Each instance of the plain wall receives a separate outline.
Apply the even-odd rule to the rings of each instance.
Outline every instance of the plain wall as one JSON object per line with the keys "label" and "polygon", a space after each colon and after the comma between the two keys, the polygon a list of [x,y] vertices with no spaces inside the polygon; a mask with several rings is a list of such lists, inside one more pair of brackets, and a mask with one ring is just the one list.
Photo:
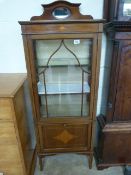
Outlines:
{"label": "plain wall", "polygon": [[[53,2],[53,0],[45,0],[47,1],[41,0],[14,0],[10,1],[4,0],[0,0],[0,73],[24,73],[26,72],[26,68],[24,54],[23,44],[21,34],[21,29],[19,23],[18,25],[18,21],[22,21],[29,20],[33,16],[38,15],[38,16],[42,14],[42,9],[41,4],[47,4]],[[100,68],[100,77],[98,94],[97,113],[98,115],[101,111],[104,111],[106,107],[106,95],[104,97],[104,93],[106,94],[106,88],[107,90],[106,83],[102,80],[104,80],[104,77],[109,77],[109,70],[108,62],[105,57],[106,39],[106,38],[103,34],[102,52]],[[77,3],[81,3],[80,10],[82,14],[88,14],[92,15],[95,19],[100,19],[102,18],[103,4],[103,0],[71,0],[67,0],[70,2]]]}

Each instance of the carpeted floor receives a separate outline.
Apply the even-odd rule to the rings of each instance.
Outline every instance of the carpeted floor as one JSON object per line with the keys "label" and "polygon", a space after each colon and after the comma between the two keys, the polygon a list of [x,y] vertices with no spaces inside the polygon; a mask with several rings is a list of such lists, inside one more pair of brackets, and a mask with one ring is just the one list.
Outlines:
{"label": "carpeted floor", "polygon": [[83,155],[73,154],[60,154],[62,155],[49,156],[45,158],[44,163],[44,170],[42,173],[39,169],[39,165],[37,164],[36,168],[35,175],[123,175],[123,168],[121,167],[113,167],[99,171],[97,170],[95,164],[95,160],[93,163],[93,168],[91,169],[88,168],[88,160],[87,156]]}

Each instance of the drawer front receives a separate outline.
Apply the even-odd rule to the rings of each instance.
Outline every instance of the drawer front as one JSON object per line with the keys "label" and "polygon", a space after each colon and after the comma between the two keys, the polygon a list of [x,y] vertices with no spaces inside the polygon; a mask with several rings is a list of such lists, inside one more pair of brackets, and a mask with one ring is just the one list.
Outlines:
{"label": "drawer front", "polygon": [[6,145],[9,144],[7,145],[12,144],[17,144],[17,140],[15,130],[14,124],[10,122],[4,122],[0,123],[0,145]]}
{"label": "drawer front", "polygon": [[11,99],[1,98],[0,101],[0,120],[12,120],[13,111],[12,110],[12,104],[10,103],[12,103]]}
{"label": "drawer front", "polygon": [[41,147],[44,149],[58,149],[56,150],[63,149],[70,149],[79,150],[88,150],[90,147],[90,142],[91,128],[91,124],[83,124],[77,125],[79,124],[74,125],[66,124],[48,124],[40,127],[41,137],[40,142],[41,140]]}

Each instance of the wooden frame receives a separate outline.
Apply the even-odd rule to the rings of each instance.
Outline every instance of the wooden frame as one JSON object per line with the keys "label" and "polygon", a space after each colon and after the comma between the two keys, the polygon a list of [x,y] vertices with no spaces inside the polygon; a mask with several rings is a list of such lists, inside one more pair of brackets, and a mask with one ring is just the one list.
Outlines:
{"label": "wooden frame", "polygon": [[107,20],[107,22],[116,21],[130,21],[131,17],[131,16],[125,16],[123,15],[124,1],[122,0],[104,0],[103,14],[103,18]]}
{"label": "wooden frame", "polygon": [[[31,91],[33,104],[34,108],[34,112],[36,119],[37,146],[37,151],[39,158],[40,166],[42,170],[42,157],[47,155],[65,152],[69,152],[84,153],[90,156],[89,161],[89,165],[91,169],[93,154],[93,140],[94,126],[96,110],[96,104],[99,74],[100,54],[101,42],[101,38],[103,27],[103,20],[93,20],[91,16],[89,15],[84,16],[79,13],[79,4],[72,4],[65,1],[59,1],[53,3],[49,5],[43,5],[45,9],[44,14],[38,17],[32,17],[30,22],[20,22],[21,25],[25,51],[26,62],[30,84]],[[88,118],[77,117],[65,118],[46,118],[44,119],[40,117],[39,104],[37,89],[37,82],[35,66],[34,60],[35,60],[33,41],[39,39],[73,39],[78,37],[84,39],[89,38],[93,40],[92,66],[91,89],[90,117]],[[71,12],[71,16],[70,16],[64,20],[56,20],[52,15],[52,10],[58,7],[64,7],[68,8]],[[55,144],[53,148],[50,148],[51,144]],[[74,142],[69,138],[73,136]],[[84,138],[86,140],[88,137],[88,142],[84,142]],[[55,137],[57,137],[57,140],[51,140]],[[85,147],[81,146],[81,144],[85,144]],[[65,140],[61,139],[61,134],[64,139]],[[82,140],[80,142],[80,138],[83,139],[83,143]],[[79,132],[82,135],[78,135]],[[79,139],[75,138],[79,137]],[[77,143],[77,147],[75,146]]]}

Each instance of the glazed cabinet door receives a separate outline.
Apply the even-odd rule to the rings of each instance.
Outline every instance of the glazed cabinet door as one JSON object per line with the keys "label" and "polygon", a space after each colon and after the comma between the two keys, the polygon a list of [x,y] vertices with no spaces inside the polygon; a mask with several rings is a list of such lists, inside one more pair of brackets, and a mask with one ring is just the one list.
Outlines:
{"label": "glazed cabinet door", "polygon": [[92,48],[91,41],[88,39],[77,40],[71,39],[66,39],[62,40],[37,40],[35,43],[36,48],[37,74],[39,82],[37,82],[38,88],[38,93],[40,101],[40,109],[41,117],[64,117],[89,116],[89,97],[90,91],[89,78],[91,69],[90,65],[91,59],[91,46]]}
{"label": "glazed cabinet door", "polygon": [[34,74],[33,74],[35,82],[34,85],[35,102],[37,105],[38,114],[40,119],[55,118],[65,118],[79,117],[83,118],[84,117],[88,118],[92,115],[90,111],[92,111],[93,105],[93,100],[94,90],[93,86],[95,85],[95,78],[92,79],[91,77],[95,76],[95,69],[97,61],[96,59],[97,43],[97,35],[87,35],[87,39],[84,34],[81,38],[76,38],[76,35],[69,35],[62,39],[58,36],[55,40],[50,37],[43,37],[43,39],[33,39],[34,59],[33,57],[32,64],[34,66],[33,70]]}
{"label": "glazed cabinet door", "polygon": [[115,99],[113,121],[126,121],[131,120],[131,41],[121,41],[121,45],[120,52],[118,59],[118,77],[117,81],[116,94]]}

